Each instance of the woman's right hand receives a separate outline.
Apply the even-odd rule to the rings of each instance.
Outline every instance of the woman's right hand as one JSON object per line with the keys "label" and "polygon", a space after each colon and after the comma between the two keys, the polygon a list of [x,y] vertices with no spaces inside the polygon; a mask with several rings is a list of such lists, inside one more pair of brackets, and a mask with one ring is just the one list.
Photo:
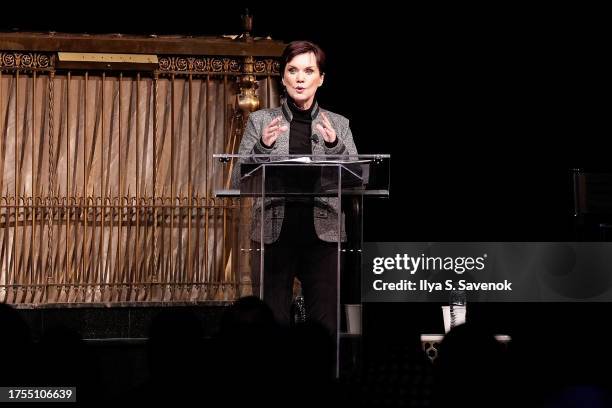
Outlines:
{"label": "woman's right hand", "polygon": [[286,124],[281,126],[281,116],[278,116],[269,123],[264,129],[262,137],[262,141],[265,146],[271,147],[275,142],[281,132],[286,132],[287,128]]}

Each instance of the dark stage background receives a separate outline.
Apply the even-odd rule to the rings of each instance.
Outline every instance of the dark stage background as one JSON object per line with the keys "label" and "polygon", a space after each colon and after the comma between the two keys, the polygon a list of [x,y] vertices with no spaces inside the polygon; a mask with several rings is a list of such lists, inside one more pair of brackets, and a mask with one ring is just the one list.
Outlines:
{"label": "dark stage background", "polygon": [[[309,39],[320,44],[328,52],[328,73],[318,98],[323,106],[349,117],[359,152],[393,154],[392,193],[390,200],[369,202],[365,238],[372,241],[529,240],[573,240],[569,169],[603,170],[610,167],[605,145],[607,109],[603,102],[610,88],[602,24],[576,9],[495,9],[415,6],[400,10],[385,7],[330,10],[317,4],[303,6],[252,6],[249,11],[254,17],[254,35],[282,40]],[[53,8],[32,14],[19,7],[0,23],[3,31],[18,30],[101,33],[211,35],[240,33],[243,7],[198,5],[196,9],[172,8],[156,9],[108,2],[95,11]]]}
{"label": "dark stage background", "polygon": [[[254,35],[283,40],[309,39],[320,44],[328,52],[328,70],[318,98],[322,106],[349,117],[359,152],[392,154],[391,197],[387,200],[369,200],[366,204],[365,241],[577,241],[573,226],[570,169],[578,167],[590,171],[610,170],[609,125],[610,65],[607,56],[609,45],[596,11],[559,8],[492,9],[433,6],[414,6],[399,10],[388,7],[330,10],[323,3],[306,3],[299,8],[275,5],[249,7],[254,19]],[[240,33],[240,15],[244,9],[238,6],[208,6],[201,3],[195,12],[187,7],[144,6],[141,12],[107,4],[94,12],[83,12],[84,18],[66,17],[63,10],[53,9],[32,17],[18,12],[0,22],[4,29],[106,33],[211,35]],[[600,333],[610,311],[609,304],[520,304],[474,305],[472,316],[498,332],[510,334],[518,345],[544,344],[552,350],[576,356],[574,363],[561,371],[558,377],[577,375],[595,364],[581,340],[584,332]],[[410,335],[443,331],[439,305],[368,304],[365,308],[366,353],[382,349],[383,344],[402,341]]]}

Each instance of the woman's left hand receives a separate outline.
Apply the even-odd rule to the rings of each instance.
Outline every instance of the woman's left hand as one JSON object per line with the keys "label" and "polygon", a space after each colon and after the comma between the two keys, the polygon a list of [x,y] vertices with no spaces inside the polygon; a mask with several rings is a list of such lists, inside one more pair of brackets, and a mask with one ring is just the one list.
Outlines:
{"label": "woman's left hand", "polygon": [[336,133],[332,126],[330,121],[326,114],[322,112],[321,115],[323,119],[322,122],[317,124],[316,127],[325,141],[325,142],[330,143],[334,143],[336,139]]}

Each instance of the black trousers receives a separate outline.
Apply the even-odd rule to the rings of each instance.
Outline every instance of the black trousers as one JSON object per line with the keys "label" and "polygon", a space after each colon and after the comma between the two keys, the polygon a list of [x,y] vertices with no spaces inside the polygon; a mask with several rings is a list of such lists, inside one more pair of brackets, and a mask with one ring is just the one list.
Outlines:
{"label": "black trousers", "polygon": [[[320,240],[315,234],[312,206],[300,204],[294,205],[289,203],[286,207],[285,216],[280,236],[276,242],[266,245],[264,250],[263,299],[271,308],[278,322],[283,325],[289,325],[291,318],[290,313],[293,296],[293,283],[296,276],[301,282],[306,309],[307,319],[321,323],[335,336],[337,329],[337,304],[338,298],[337,273],[338,257],[337,244]],[[259,262],[255,259],[252,265],[254,289],[255,294],[259,294]]]}

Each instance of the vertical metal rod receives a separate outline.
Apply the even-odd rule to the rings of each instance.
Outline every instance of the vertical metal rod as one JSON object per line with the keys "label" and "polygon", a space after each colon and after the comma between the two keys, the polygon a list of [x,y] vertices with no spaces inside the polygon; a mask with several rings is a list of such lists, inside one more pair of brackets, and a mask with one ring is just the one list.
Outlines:
{"label": "vertical metal rod", "polygon": [[102,263],[102,252],[104,247],[105,231],[106,205],[106,191],[107,187],[105,182],[106,178],[104,172],[104,155],[105,139],[104,134],[105,112],[104,102],[105,86],[105,74],[103,71],[101,82],[101,127],[100,125],[101,133],[101,146],[100,153],[101,157],[100,162],[100,176],[102,184],[100,193],[101,207],[101,217],[100,222],[101,234],[101,238],[99,247],[100,251],[98,256],[100,268],[99,278],[100,284],[105,283],[106,281],[106,264],[110,261],[106,258],[103,266]]}
{"label": "vertical metal rod", "polygon": [[[157,278],[158,274],[157,269],[158,264],[157,259],[158,255],[157,234],[158,212],[156,204],[157,191],[156,187],[157,175],[157,146],[158,124],[158,73],[155,71],[153,81],[153,107],[154,111],[153,118],[153,132],[152,139],[153,161],[153,173],[152,188],[154,212],[153,237],[153,270],[152,272]],[[148,280],[153,280],[151,275]],[[149,290],[153,290],[151,286]]]}
{"label": "vertical metal rod", "polygon": [[340,316],[340,299],[341,289],[340,285],[341,275],[341,247],[342,243],[341,234],[342,224],[341,220],[342,196],[341,192],[342,180],[342,171],[340,166],[337,166],[338,170],[338,189],[337,193],[338,213],[339,221],[336,226],[337,240],[336,269],[336,322],[335,339],[336,343],[335,364],[335,377],[339,379],[339,369],[340,358],[339,354],[340,350],[340,325],[341,321]]}
{"label": "vertical metal rod", "polygon": [[[200,231],[201,225],[200,214],[201,216],[200,209],[200,204],[199,195],[197,192],[195,197],[196,209],[195,207],[196,215],[196,231],[195,254],[196,268],[194,280],[194,283],[201,283],[201,271],[200,260],[201,262],[200,251],[201,246],[200,241]],[[198,286],[200,290],[201,290],[201,286]]]}
{"label": "vertical metal rod", "polygon": [[18,121],[18,93],[19,71],[16,71],[15,84],[15,109],[14,118],[15,122],[14,137],[14,218],[13,241],[12,240],[13,248],[13,254],[12,258],[13,264],[13,274],[11,283],[17,283],[17,260],[16,256],[17,240],[18,207],[17,206],[19,183],[20,179],[18,169],[18,140],[17,133],[19,128]]}
{"label": "vertical metal rod", "polygon": [[212,279],[214,283],[218,283],[219,279],[218,275],[219,275],[218,271],[219,267],[218,262],[217,248],[218,234],[217,206],[216,199],[211,197],[212,205],[212,211],[213,233],[213,257],[212,268],[211,274],[213,278]]}
{"label": "vertical metal rod", "polygon": [[[37,274],[35,269],[37,257],[34,257],[34,243],[36,230],[35,226],[36,212],[35,202],[37,194],[36,195],[35,172],[35,144],[34,140],[35,134],[34,130],[36,122],[35,110],[36,100],[36,71],[33,71],[32,78],[32,114],[31,137],[31,214],[31,228],[30,251],[30,265],[31,269],[28,284],[38,283],[36,278],[38,274]],[[34,290],[38,290],[35,287]]]}
{"label": "vertical metal rod", "polygon": [[240,297],[240,277],[241,263],[243,262],[243,258],[241,258],[241,254],[240,250],[241,248],[240,239],[241,241],[240,232],[240,222],[241,206],[240,199],[238,198],[234,200],[236,205],[235,228],[235,246],[236,250],[235,257],[236,260],[234,272],[234,277],[236,284],[236,297]]}
{"label": "vertical metal rod", "polygon": [[[5,138],[3,121],[4,123],[4,114],[0,114],[0,141],[4,142]],[[2,109],[3,100],[2,83],[2,70],[0,70],[0,109]],[[0,143],[0,153],[1,151],[0,157],[4,157],[5,152],[4,150],[5,148],[4,143]],[[0,192],[4,191],[4,177],[0,177]],[[7,204],[9,203],[4,203]]]}
{"label": "vertical metal rod", "polygon": [[[26,292],[29,288],[28,275],[28,269],[29,263],[28,254],[26,250],[28,219],[28,204],[29,200],[26,196],[26,186],[20,182],[18,201],[18,216],[20,213],[22,218],[21,229],[21,242],[19,251],[19,255],[17,283],[21,285],[27,285],[24,287],[18,287]],[[28,103],[27,79],[27,75],[24,75],[26,79],[24,106],[21,129],[24,131],[21,137],[21,156],[19,162],[19,168],[20,172],[24,171],[23,166],[27,150],[27,142],[28,134],[26,130],[28,109],[27,108]],[[15,300],[20,303],[26,300],[27,297]],[[20,128],[17,121],[15,121],[16,131]],[[17,113],[19,109],[16,105],[16,120],[19,115]]]}
{"label": "vertical metal rod", "polygon": [[208,265],[209,259],[208,255],[209,241],[209,220],[210,212],[208,204],[208,198],[210,197],[209,190],[209,180],[211,176],[210,165],[209,161],[210,155],[210,143],[209,130],[210,108],[209,97],[210,77],[208,74],[206,77],[206,112],[205,133],[206,143],[205,172],[205,180],[204,215],[205,219],[204,260],[204,279],[207,283],[210,279]]}
{"label": "vertical metal rod", "polygon": [[[3,126],[4,118],[4,114],[0,114],[0,141],[4,141],[4,124]],[[0,110],[2,110],[3,99],[2,84],[2,70],[0,70]],[[2,152],[1,156],[0,157],[4,157],[4,143],[0,143],[0,152]],[[0,177],[0,191],[1,193],[3,189],[4,177]]]}
{"label": "vertical metal rod", "polygon": [[166,284],[170,282],[170,278],[168,270],[168,265],[166,249],[167,247],[166,238],[168,227],[167,229],[167,224],[166,217],[168,210],[165,183],[160,194],[161,209],[160,234],[160,246],[159,250],[160,254],[160,281]]}
{"label": "vertical metal rod", "polygon": [[69,252],[69,232],[70,214],[69,205],[70,203],[69,199],[71,195],[70,192],[70,174],[69,170],[70,166],[69,141],[70,135],[70,117],[69,113],[70,101],[70,96],[69,92],[70,90],[71,72],[69,71],[67,75],[66,88],[66,193],[64,203],[65,203],[64,210],[66,216],[65,233],[65,247],[66,277],[67,278],[64,282],[71,279],[72,276],[71,271],[71,264],[68,256]]}
{"label": "vertical metal rod", "polygon": [[[3,96],[2,87],[2,79],[3,73],[1,69],[0,70],[0,111],[2,111]],[[0,135],[1,139],[0,140],[3,141],[4,139],[4,126],[2,125],[4,120],[4,115],[0,113]],[[3,177],[0,177],[0,193],[2,190]],[[4,143],[0,143],[0,152],[3,152],[4,148]],[[0,157],[3,157],[2,153],[1,155],[0,153]]]}
{"label": "vertical metal rod", "polygon": [[[91,222],[91,236],[87,251],[88,258],[88,262],[86,262],[87,268],[87,272],[85,280],[93,295],[94,291],[93,287],[95,280],[91,278],[92,276],[92,272],[95,273],[95,269],[92,260],[96,258],[93,254],[93,249],[95,245],[96,239],[96,221],[97,213],[98,209],[95,200],[95,183],[92,187],[92,193],[88,199],[87,204],[89,207],[89,200],[91,200],[92,221]],[[90,261],[89,255],[92,255]],[[88,210],[87,217],[89,213]]]}
{"label": "vertical metal rod", "polygon": [[[49,150],[48,161],[48,186],[47,205],[53,205],[52,195],[56,192],[54,184],[55,178],[55,173],[53,141],[54,123],[53,119],[54,115],[54,81],[55,71],[49,72],[48,87],[49,94],[48,101],[49,105],[48,110],[48,119],[49,139],[48,146]],[[46,263],[47,272],[44,295],[46,300],[48,300],[49,292],[49,283],[51,283],[55,274],[52,254],[53,244],[53,229],[54,207],[47,208],[48,216],[47,241],[47,265]]]}
{"label": "vertical metal rod", "polygon": [[227,124],[227,88],[228,90],[227,81],[227,75],[224,75],[223,78],[223,111],[222,109],[223,115],[223,146],[227,146],[228,139]]}
{"label": "vertical metal rod", "polygon": [[193,91],[193,81],[192,74],[189,74],[189,113],[188,117],[189,121],[189,133],[188,156],[188,203],[189,201],[188,210],[188,256],[187,258],[189,263],[188,268],[189,280],[193,283],[193,259],[191,241],[191,236],[192,232],[191,228],[192,208],[193,210],[192,199],[192,136],[193,138],[192,129],[192,117],[193,101],[192,97]]}
{"label": "vertical metal rod", "polygon": [[[136,82],[136,141],[135,145],[136,181],[136,238],[135,242],[136,262],[136,281],[141,281],[140,266],[140,253],[139,249],[140,241],[139,242],[140,234],[139,235],[140,228],[140,191],[139,187],[140,183],[139,174],[139,166],[140,162],[139,151],[139,135],[140,113],[140,73],[137,73]],[[130,280],[130,284],[134,283],[133,275]]]}
{"label": "vertical metal rod", "polygon": [[225,276],[226,265],[227,261],[228,263],[227,245],[226,243],[228,239],[227,221],[227,204],[229,200],[228,198],[222,198],[223,218],[223,232],[222,236],[223,242],[222,240],[223,250],[223,258],[221,274],[222,280],[225,284],[226,280],[226,274]]}
{"label": "vertical metal rod", "polygon": [[[116,204],[117,201],[115,199],[111,199],[110,204],[110,224],[109,247],[109,260],[112,249],[113,250],[114,228],[116,212],[115,210],[117,205]],[[110,282],[108,282],[111,286],[108,288],[116,289],[116,285],[117,281],[116,277],[118,265],[118,257],[115,251],[115,258],[114,263],[110,263],[110,267],[115,269],[113,270],[107,269],[110,276],[109,279]],[[113,290],[110,291],[112,297],[112,293],[113,295]],[[117,247],[118,245],[118,239],[117,241]]]}
{"label": "vertical metal rod", "polygon": [[[3,127],[4,116],[1,112],[2,112],[3,97],[2,86],[2,70],[0,70],[0,137],[0,141],[4,141],[4,125]],[[4,157],[4,143],[0,143],[0,151],[2,154],[0,157]],[[4,177],[0,177],[0,192],[2,191],[3,185]],[[4,253],[4,245],[6,245],[6,242],[3,238],[3,247],[0,248],[0,253]],[[6,268],[3,267],[3,265],[0,265],[0,269],[8,271],[9,266],[7,261]],[[8,223],[8,214],[5,220]],[[8,225],[7,223],[7,227],[4,231],[8,231]],[[9,282],[5,279],[5,285]],[[4,208],[8,210],[5,206]]]}
{"label": "vertical metal rod", "polygon": [[[222,241],[222,256],[221,269],[219,275],[222,282],[225,278],[225,265],[227,261],[226,234],[226,200],[222,198],[221,202],[222,206],[222,220],[223,224]],[[228,117],[227,113],[228,109],[228,100],[227,96],[228,90],[228,81],[227,83],[228,76],[224,74],[224,89],[223,96],[224,94],[223,102],[223,124],[224,146],[229,146],[229,141],[232,135],[228,131]]]}
{"label": "vertical metal rod", "polygon": [[171,196],[171,216],[170,239],[170,274],[172,282],[176,282],[173,251],[174,219],[175,212],[174,211],[176,203],[175,201],[174,178],[174,153],[175,131],[175,75],[172,73],[171,82],[171,154],[170,171],[171,175],[170,180]]}
{"label": "vertical metal rod", "polygon": [[81,211],[83,212],[83,205],[85,206],[84,217],[83,216],[84,222],[81,256],[81,270],[79,283],[90,283],[83,280],[83,277],[88,276],[86,273],[86,266],[88,269],[88,264],[86,261],[86,249],[88,220],[89,210],[87,196],[87,182],[86,178],[87,156],[87,110],[88,88],[88,72],[85,72],[84,81],[84,114],[83,137],[83,170]]}
{"label": "vertical metal rod", "polygon": [[255,216],[259,216],[260,218],[259,222],[261,227],[260,227],[259,262],[259,273],[260,277],[259,282],[259,298],[263,300],[265,295],[264,290],[264,286],[265,272],[264,274],[265,253],[264,228],[265,228],[264,224],[265,216],[264,218],[266,192],[265,188],[266,172],[266,166],[262,166],[261,199],[261,207],[260,214]]}
{"label": "vertical metal rod", "polygon": [[[118,182],[119,180],[118,202],[119,206],[118,211],[118,224],[117,249],[118,265],[114,275],[116,282],[120,281],[125,284],[123,256],[121,249],[123,212],[124,207],[123,198],[123,190],[122,157],[122,88],[122,79],[123,81],[122,73],[119,73],[118,94],[119,103],[118,112],[118,137],[119,141],[118,150]],[[117,271],[119,274],[119,279],[117,279]]]}

